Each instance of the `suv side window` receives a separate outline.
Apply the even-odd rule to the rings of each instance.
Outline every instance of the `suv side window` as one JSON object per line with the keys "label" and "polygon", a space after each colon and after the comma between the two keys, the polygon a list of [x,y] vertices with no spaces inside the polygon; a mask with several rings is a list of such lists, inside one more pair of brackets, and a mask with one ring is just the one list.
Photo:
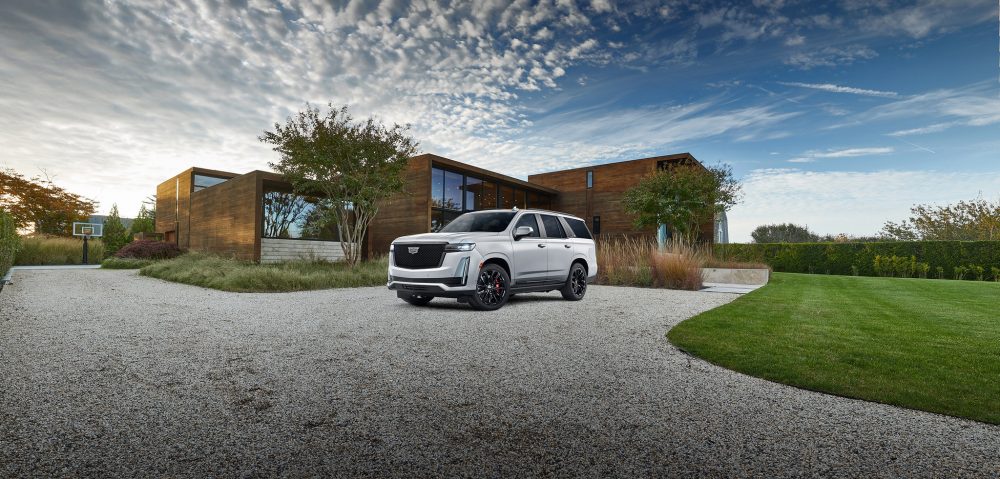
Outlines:
{"label": "suv side window", "polygon": [[551,215],[546,215],[538,215],[541,217],[542,223],[545,228],[546,238],[566,238],[566,235],[558,218]]}
{"label": "suv side window", "polygon": [[533,233],[527,237],[538,238],[541,236],[540,230],[537,222],[535,214],[525,214],[520,217],[514,228],[515,232],[518,227],[525,226],[532,227]]}
{"label": "suv side window", "polygon": [[592,239],[592,236],[586,225],[584,221],[577,219],[564,217],[563,218],[570,227],[575,237],[579,238]]}

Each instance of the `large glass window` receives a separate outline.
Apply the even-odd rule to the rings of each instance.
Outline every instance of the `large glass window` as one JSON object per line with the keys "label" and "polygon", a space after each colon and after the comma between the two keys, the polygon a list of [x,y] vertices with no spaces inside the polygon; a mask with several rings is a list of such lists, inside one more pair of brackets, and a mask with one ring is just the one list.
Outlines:
{"label": "large glass window", "polygon": [[455,210],[463,210],[463,191],[464,187],[462,174],[449,171],[444,171],[444,198],[442,204],[443,208]]}
{"label": "large glass window", "polygon": [[263,209],[264,219],[262,236],[268,238],[297,239],[310,239],[336,241],[340,239],[335,225],[325,225],[316,208],[323,200],[313,197],[302,196],[286,191],[266,191],[263,197]]}
{"label": "large glass window", "polygon": [[199,191],[206,188],[219,184],[228,180],[227,178],[223,178],[196,174],[194,175],[193,190],[195,191]]}
{"label": "large glass window", "polygon": [[520,209],[523,209],[527,207],[527,198],[526,191],[522,189],[517,189],[514,193],[514,206]]}
{"label": "large glass window", "polygon": [[498,204],[497,187],[496,183],[488,181],[483,181],[483,192],[481,202],[481,209],[491,209],[496,208]]}
{"label": "large glass window", "polygon": [[444,191],[444,171],[436,168],[432,168],[431,192],[432,206],[438,208],[443,207]]}
{"label": "large glass window", "polygon": [[481,209],[482,198],[483,182],[481,179],[470,176],[466,176],[465,179],[466,183],[465,192],[465,210],[476,210]]}
{"label": "large glass window", "polygon": [[500,209],[512,209],[514,205],[514,191],[512,187],[505,185],[500,185],[499,191],[500,193]]}

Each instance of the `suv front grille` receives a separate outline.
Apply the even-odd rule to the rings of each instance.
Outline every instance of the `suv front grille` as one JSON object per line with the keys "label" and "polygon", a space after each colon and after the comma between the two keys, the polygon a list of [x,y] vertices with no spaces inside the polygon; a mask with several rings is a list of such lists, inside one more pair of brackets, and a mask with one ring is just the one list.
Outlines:
{"label": "suv front grille", "polygon": [[[442,263],[444,252],[445,244],[396,244],[394,248],[394,261],[396,266],[411,269],[426,269],[439,267]],[[413,248],[418,248],[414,254],[410,252]]]}

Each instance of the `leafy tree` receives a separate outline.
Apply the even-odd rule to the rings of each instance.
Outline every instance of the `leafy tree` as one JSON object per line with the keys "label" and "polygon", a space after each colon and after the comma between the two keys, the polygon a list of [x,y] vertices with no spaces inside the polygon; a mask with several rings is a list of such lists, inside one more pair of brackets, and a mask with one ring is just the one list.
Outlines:
{"label": "leafy tree", "polygon": [[120,249],[131,241],[131,236],[121,220],[118,208],[116,204],[114,204],[109,214],[105,219],[103,225],[103,235],[102,240],[104,244],[106,256],[110,256],[115,254]]}
{"label": "leafy tree", "polygon": [[403,189],[405,169],[409,158],[417,152],[417,143],[406,134],[408,126],[394,125],[388,128],[372,118],[356,123],[348,113],[347,107],[335,108],[330,104],[330,111],[322,115],[318,109],[307,105],[305,110],[287,119],[284,125],[276,123],[273,131],[267,131],[258,139],[272,146],[280,155],[280,161],[270,165],[291,182],[296,193],[308,196],[320,196],[327,200],[318,203],[315,214],[325,226],[337,226],[346,261],[355,266],[361,259],[361,244],[371,222],[387,198]]}
{"label": "leafy tree", "polygon": [[625,192],[622,201],[625,211],[634,216],[634,224],[638,228],[656,227],[661,224],[666,224],[674,236],[694,242],[701,224],[714,221],[716,214],[729,209],[740,201],[741,185],[734,179],[731,168],[726,164],[705,168],[694,165],[679,165],[658,172],[641,180],[638,184]]}
{"label": "leafy tree", "polygon": [[72,234],[72,223],[84,221],[95,212],[96,202],[65,190],[55,185],[51,179],[38,177],[27,178],[11,169],[2,169],[0,173],[0,207],[7,211],[13,218],[17,228],[33,227],[36,233],[68,236]]}
{"label": "leafy tree", "polygon": [[1000,201],[991,202],[981,198],[943,206],[925,205],[916,205],[911,208],[911,217],[898,223],[890,221],[883,226],[882,233],[886,238],[904,241],[925,240],[953,240],[968,241],[1000,239]]}
{"label": "leafy tree", "polygon": [[130,234],[133,235],[140,233],[151,233],[155,232],[155,200],[152,207],[146,207],[151,202],[148,200],[143,202],[138,213],[136,218],[133,221],[130,228]]}
{"label": "leafy tree", "polygon": [[754,229],[751,235],[755,243],[799,243],[816,242],[821,239],[806,227],[790,223],[762,225]]}

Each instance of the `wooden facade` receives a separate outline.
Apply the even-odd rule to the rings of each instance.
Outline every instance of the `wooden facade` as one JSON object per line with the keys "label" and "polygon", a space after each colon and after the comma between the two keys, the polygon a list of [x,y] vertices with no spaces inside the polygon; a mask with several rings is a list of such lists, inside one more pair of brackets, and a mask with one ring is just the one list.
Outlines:
{"label": "wooden facade", "polygon": [[[670,165],[687,164],[701,166],[689,153],[683,153],[532,175],[525,181],[432,154],[418,155],[408,161],[405,190],[391,197],[380,209],[369,228],[362,251],[369,257],[387,254],[390,242],[401,236],[431,231],[433,224],[463,211],[517,205],[565,212],[585,219],[593,231],[600,234],[652,234],[652,231],[636,230],[621,204],[622,194],[644,177]],[[267,190],[291,190],[291,185],[274,173],[259,171],[242,174],[199,168],[191,168],[157,186],[156,231],[183,249],[207,252],[248,260],[260,261],[264,226],[263,197]],[[461,178],[463,198],[478,198],[470,205],[468,200],[458,205],[435,204],[432,194],[432,174],[443,174],[439,169]],[[713,224],[703,226],[703,238],[712,239]],[[473,179],[479,182],[473,192]],[[517,201],[503,195],[517,197]]]}
{"label": "wooden facade", "polygon": [[[641,230],[634,227],[633,218],[625,212],[621,202],[624,192],[637,184],[643,177],[654,174],[658,170],[681,165],[704,167],[688,152],[578,168],[532,175],[527,178],[529,182],[559,191],[554,209],[583,218],[595,234],[608,235],[654,235],[655,231],[651,228]],[[701,238],[711,242],[714,232],[714,225],[710,223],[701,227]]]}

